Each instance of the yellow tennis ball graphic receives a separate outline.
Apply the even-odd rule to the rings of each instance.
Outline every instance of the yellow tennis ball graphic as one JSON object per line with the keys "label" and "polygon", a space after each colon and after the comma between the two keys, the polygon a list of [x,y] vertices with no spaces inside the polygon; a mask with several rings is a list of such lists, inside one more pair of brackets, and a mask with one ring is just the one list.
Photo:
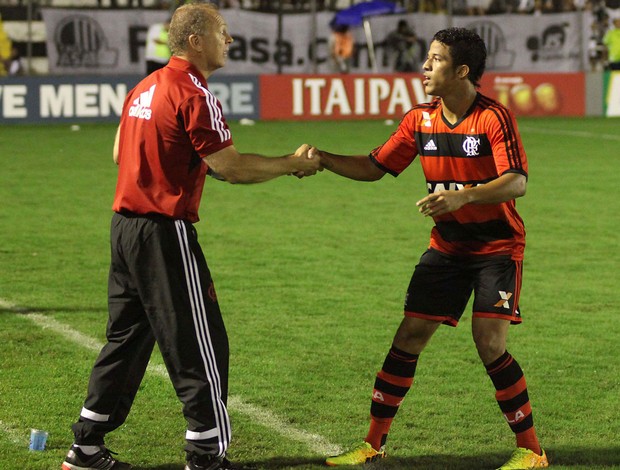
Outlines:
{"label": "yellow tennis ball graphic", "polygon": [[534,92],[538,105],[546,112],[551,113],[557,111],[560,105],[559,95],[556,89],[552,84],[548,83],[542,83],[536,87]]}
{"label": "yellow tennis ball graphic", "polygon": [[521,112],[526,113],[533,111],[535,104],[531,86],[527,84],[519,84],[512,87],[511,91],[511,95],[512,101],[516,109]]}

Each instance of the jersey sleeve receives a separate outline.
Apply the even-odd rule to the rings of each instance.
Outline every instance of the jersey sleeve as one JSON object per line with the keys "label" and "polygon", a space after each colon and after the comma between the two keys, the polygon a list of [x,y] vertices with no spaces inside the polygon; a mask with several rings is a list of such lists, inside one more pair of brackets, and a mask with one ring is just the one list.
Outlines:
{"label": "jersey sleeve", "polygon": [[181,114],[184,121],[184,126],[195,150],[199,156],[203,158],[233,144],[231,132],[223,115],[221,106],[218,100],[208,90],[206,95],[195,95],[186,100],[181,108]]}
{"label": "jersey sleeve", "polygon": [[508,109],[500,108],[491,113],[488,124],[487,135],[489,139],[498,175],[511,172],[518,173],[528,176],[528,166],[526,154],[523,146],[514,115]]}
{"label": "jersey sleeve", "polygon": [[409,166],[418,154],[417,144],[414,137],[414,112],[409,112],[403,119],[396,130],[385,143],[370,152],[370,159],[380,168],[393,176],[397,176]]}

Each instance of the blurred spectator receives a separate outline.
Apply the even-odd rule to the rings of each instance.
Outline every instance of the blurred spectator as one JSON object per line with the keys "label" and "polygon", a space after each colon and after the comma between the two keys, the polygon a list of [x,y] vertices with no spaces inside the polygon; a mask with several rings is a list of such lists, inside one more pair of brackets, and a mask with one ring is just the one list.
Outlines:
{"label": "blurred spectator", "polygon": [[588,5],[592,13],[593,22],[590,26],[591,31],[588,41],[588,58],[591,71],[599,71],[603,69],[606,58],[606,48],[602,41],[608,26],[609,18],[604,2],[600,1]]}
{"label": "blurred spectator", "polygon": [[542,15],[544,8],[544,4],[543,0],[534,0],[534,8],[533,12],[534,16],[537,16]]}
{"label": "blurred spectator", "polygon": [[520,13],[533,13],[534,11],[535,4],[535,0],[519,0],[519,2],[517,6],[517,12]]}
{"label": "blurred spectator", "polygon": [[329,39],[330,59],[330,63],[333,73],[348,73],[350,70],[350,64],[354,49],[354,39],[349,27],[346,25],[340,25],[330,24],[332,31]]}
{"label": "blurred spectator", "polygon": [[607,50],[608,70],[620,70],[620,15],[613,18],[613,27],[606,32],[603,38],[603,43]]}
{"label": "blurred spectator", "polygon": [[392,51],[394,67],[394,70],[398,72],[416,72],[421,70],[421,63],[423,48],[413,29],[409,25],[406,20],[402,19],[398,22],[397,29],[389,33],[385,40],[387,47]]}
{"label": "blurred spectator", "polygon": [[145,54],[146,64],[146,73],[147,75],[165,66],[169,61],[171,54],[168,44],[168,31],[170,23],[168,19],[165,23],[155,23],[149,27],[147,33]]}
{"label": "blurred spectator", "polygon": [[467,0],[466,4],[467,6],[467,11],[469,15],[485,15],[491,4],[491,0]]}
{"label": "blurred spectator", "polygon": [[533,4],[534,0],[492,0],[488,9],[486,13],[488,15],[492,15],[508,13],[530,13],[533,8]]}
{"label": "blurred spectator", "polygon": [[[163,0],[159,2],[159,7],[163,9],[167,6],[167,7],[169,9],[171,16],[177,8],[186,4],[193,3],[199,3],[201,0],[192,1],[194,0]],[[208,3],[213,3],[217,4],[219,2],[216,1]]]}
{"label": "blurred spectator", "polygon": [[[446,0],[419,0],[418,4],[417,11],[422,12],[434,13],[441,14],[446,14],[448,10],[446,3]],[[455,12],[455,5],[459,3],[465,4],[466,0],[452,0],[452,7]]]}
{"label": "blurred spectator", "polygon": [[20,53],[17,47],[13,46],[11,52],[10,58],[6,61],[6,69],[9,76],[21,76],[25,74],[25,69],[23,61]]}
{"label": "blurred spectator", "polygon": [[10,59],[12,47],[12,41],[5,32],[1,16],[0,17],[0,76],[4,76],[7,75],[6,63]]}

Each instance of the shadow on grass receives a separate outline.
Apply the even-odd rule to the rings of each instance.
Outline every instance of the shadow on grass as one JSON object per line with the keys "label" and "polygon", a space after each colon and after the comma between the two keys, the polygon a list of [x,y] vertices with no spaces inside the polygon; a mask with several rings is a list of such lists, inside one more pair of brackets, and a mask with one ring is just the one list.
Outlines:
{"label": "shadow on grass", "polygon": [[[503,464],[508,457],[508,453],[487,453],[473,456],[443,454],[425,455],[413,457],[389,457],[384,460],[362,467],[347,467],[371,470],[406,470],[489,470],[494,469]],[[607,468],[620,466],[620,446],[604,448],[556,447],[546,449],[551,467],[556,466],[590,468]],[[324,463],[324,458],[309,458],[275,457],[251,463],[258,469],[308,469],[327,468]],[[134,470],[179,470],[180,466],[176,463],[152,467],[134,467]]]}
{"label": "shadow on grass", "polygon": [[614,447],[586,448],[576,446],[572,447],[561,446],[557,447],[551,447],[545,450],[549,457],[550,465],[575,466],[588,466],[613,467],[620,468],[620,445]]}

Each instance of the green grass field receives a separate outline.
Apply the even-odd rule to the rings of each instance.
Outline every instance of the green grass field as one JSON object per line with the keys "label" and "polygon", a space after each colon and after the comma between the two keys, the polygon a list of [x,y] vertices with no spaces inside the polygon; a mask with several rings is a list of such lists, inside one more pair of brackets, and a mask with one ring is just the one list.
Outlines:
{"label": "green grass field", "polygon": [[[431,221],[419,215],[414,204],[426,191],[418,162],[399,177],[372,183],[351,182],[326,172],[302,181],[290,176],[255,186],[235,186],[207,180],[197,230],[216,283],[231,342],[230,405],[234,437],[229,457],[267,469],[294,468],[320,469],[325,455],[360,441],[366,434],[372,385],[402,315],[403,298],[413,268],[428,242]],[[105,335],[108,231],[116,171],[111,159],[114,125],[85,125],[77,133],[64,126],[3,126],[0,139],[0,470],[57,470],[72,440],[70,426],[80,412],[90,369]],[[528,194],[517,202],[528,231],[523,292],[520,300],[525,323],[510,330],[509,349],[526,371],[537,429],[554,469],[620,469],[620,357],[618,353],[620,304],[618,235],[620,228],[617,176],[620,168],[620,120],[594,119],[520,119],[519,123],[531,166]],[[493,387],[478,359],[471,339],[469,311],[457,328],[442,327],[421,357],[415,384],[397,416],[388,441],[389,458],[374,468],[399,469],[492,469],[501,465],[513,449],[514,439],[495,402]],[[185,422],[157,352],[125,426],[108,436],[108,446],[137,469],[182,469]],[[361,122],[259,123],[252,127],[230,123],[237,148],[277,156],[291,151],[304,141],[340,153],[366,153],[387,138],[392,128],[378,121]],[[45,429],[50,435],[46,452],[28,452],[29,428]]]}

